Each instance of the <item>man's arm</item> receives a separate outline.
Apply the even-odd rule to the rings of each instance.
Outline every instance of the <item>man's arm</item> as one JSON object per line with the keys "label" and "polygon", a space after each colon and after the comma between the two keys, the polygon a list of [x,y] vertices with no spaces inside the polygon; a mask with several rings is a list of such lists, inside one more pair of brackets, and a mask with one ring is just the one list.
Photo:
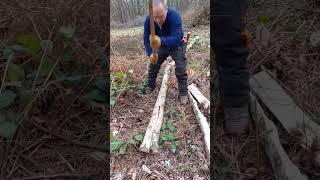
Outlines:
{"label": "man's arm", "polygon": [[161,39],[161,46],[168,46],[170,47],[175,46],[181,42],[183,37],[182,25],[182,21],[180,16],[178,15],[180,14],[175,13],[175,15],[171,17],[169,22],[170,24],[170,35],[168,36],[162,36]]}
{"label": "man's arm", "polygon": [[144,44],[146,51],[147,55],[150,56],[152,52],[152,49],[150,45],[149,34],[150,36],[150,21],[149,16],[147,16],[144,24]]}

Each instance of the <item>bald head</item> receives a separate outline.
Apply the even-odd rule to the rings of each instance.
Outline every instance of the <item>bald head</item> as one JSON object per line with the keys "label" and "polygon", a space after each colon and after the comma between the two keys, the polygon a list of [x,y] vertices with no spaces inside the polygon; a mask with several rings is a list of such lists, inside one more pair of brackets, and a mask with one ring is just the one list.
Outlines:
{"label": "bald head", "polygon": [[159,26],[162,26],[166,19],[168,8],[167,4],[167,0],[153,0],[153,10],[154,18],[156,22]]}
{"label": "bald head", "polygon": [[153,0],[153,6],[157,6],[162,5],[167,6],[167,0]]}

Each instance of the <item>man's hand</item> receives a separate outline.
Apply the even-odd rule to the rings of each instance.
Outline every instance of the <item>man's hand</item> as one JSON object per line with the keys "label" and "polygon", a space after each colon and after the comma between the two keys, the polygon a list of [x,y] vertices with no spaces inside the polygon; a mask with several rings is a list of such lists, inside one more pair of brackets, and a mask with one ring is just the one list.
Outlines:
{"label": "man's hand", "polygon": [[151,48],[155,49],[159,49],[161,45],[161,41],[160,37],[156,35],[153,37],[150,36],[152,35],[149,36],[150,44]]}
{"label": "man's hand", "polygon": [[153,52],[150,56],[150,63],[153,64],[157,64],[158,58],[158,54],[155,54],[154,56]]}

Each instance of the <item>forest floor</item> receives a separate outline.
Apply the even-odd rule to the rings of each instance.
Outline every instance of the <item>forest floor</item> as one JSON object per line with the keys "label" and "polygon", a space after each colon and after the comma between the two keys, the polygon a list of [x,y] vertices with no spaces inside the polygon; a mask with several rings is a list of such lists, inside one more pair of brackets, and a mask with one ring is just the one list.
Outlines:
{"label": "forest floor", "polygon": [[[131,145],[126,146],[125,151],[119,149],[112,152],[111,169],[111,175],[116,178],[128,178],[145,179],[151,176],[163,179],[217,179],[259,179],[272,180],[276,179],[271,163],[263,148],[263,144],[257,142],[255,126],[251,120],[249,133],[239,137],[229,137],[221,127],[217,126],[211,134],[211,162],[213,169],[209,177],[209,159],[205,156],[203,136],[190,106],[181,107],[178,102],[175,77],[170,79],[165,109],[164,123],[173,126],[176,131],[171,133],[174,137],[174,142],[165,142],[158,155],[139,153],[139,142],[131,139],[139,139],[137,135],[144,135],[147,126],[157,97],[157,92],[147,95],[141,95],[136,88],[143,84],[148,64],[148,60],[144,52],[142,31],[141,27],[123,30],[111,30],[111,72],[114,76],[115,96],[119,95],[111,111],[111,129],[115,135],[114,142],[121,141],[133,141]],[[293,8],[286,8],[285,3],[276,5],[269,2],[258,1],[249,3],[248,16],[248,28],[253,36],[253,44],[248,60],[251,74],[253,75],[261,70],[262,65],[267,68],[282,85],[290,96],[296,100],[303,111],[310,116],[313,121],[319,123],[320,108],[318,91],[320,87],[319,72],[319,40],[318,35],[320,24],[316,10],[317,4],[302,4],[294,1],[286,2],[292,4]],[[210,99],[209,85],[210,81],[207,75],[209,68],[210,48],[209,26],[196,26],[191,29],[191,41],[198,34],[201,41],[187,52],[189,72],[189,84],[194,83],[206,97]],[[271,118],[277,126],[281,144],[291,160],[300,170],[304,174],[311,180],[319,179],[318,167],[311,158],[317,150],[304,150],[300,147],[301,137],[295,134],[288,134],[275,118]],[[212,58],[210,78],[214,78],[216,74],[214,62]],[[215,109],[215,99],[211,96],[211,109]],[[157,89],[160,89],[161,77],[160,72]],[[146,173],[145,166],[151,170],[151,174]],[[123,86],[119,87],[119,78]],[[210,116],[215,117],[212,110]],[[172,145],[179,141],[178,146]],[[274,8],[280,10],[275,12]]]}
{"label": "forest floor", "polygon": [[[158,154],[147,154],[139,151],[139,142],[129,145],[126,150],[125,154],[119,155],[119,151],[112,152],[111,162],[111,176],[136,177],[136,179],[150,178],[150,176],[157,176],[160,178],[178,179],[182,178],[187,179],[191,179],[194,177],[209,179],[209,161],[205,153],[203,137],[199,126],[194,115],[190,104],[184,107],[179,104],[176,83],[176,78],[173,72],[170,76],[164,112],[164,126],[171,128],[171,132],[164,127],[164,138],[172,136],[174,140],[165,140]],[[111,32],[111,72],[113,75],[113,86],[117,91],[121,93],[111,111],[111,129],[115,134],[115,141],[128,141],[132,139],[137,135],[144,135],[147,126],[148,126],[161,84],[163,71],[165,66],[168,62],[164,62],[157,79],[157,88],[152,94],[139,94],[138,88],[132,85],[141,85],[146,77],[147,68],[149,61],[145,53],[143,42],[143,28],[134,28],[123,31],[116,30]],[[209,26],[203,26],[198,28],[188,29],[191,33],[190,42],[197,36],[201,37],[190,50],[186,53],[188,64],[188,82],[196,84],[200,91],[209,99],[210,88],[209,78],[207,73],[210,71],[209,58]],[[119,90],[119,75],[126,76],[122,81],[128,81],[129,86],[123,91]],[[152,171],[151,175],[142,169],[143,165],[147,167]]]}

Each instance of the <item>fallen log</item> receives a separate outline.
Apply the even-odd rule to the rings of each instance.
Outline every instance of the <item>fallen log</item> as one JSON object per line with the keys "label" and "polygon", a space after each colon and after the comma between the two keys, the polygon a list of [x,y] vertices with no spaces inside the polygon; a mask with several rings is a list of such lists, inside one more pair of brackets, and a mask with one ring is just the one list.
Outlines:
{"label": "fallen log", "polygon": [[251,102],[250,106],[253,119],[259,132],[260,132],[258,136],[262,139],[262,144],[264,145],[265,151],[270,160],[276,179],[281,180],[308,180],[307,176],[302,174],[298,168],[294,165],[281,145],[277,129],[275,125],[264,113],[263,109],[253,95],[251,93]]}
{"label": "fallen log", "polygon": [[[280,122],[284,128],[287,132],[292,133],[298,131],[303,135],[302,140],[301,138],[302,143],[300,144],[304,149],[308,150],[317,139],[320,138],[320,125],[311,120],[311,118],[301,110],[291,97],[290,97],[273,77],[266,71],[262,71],[251,78],[250,83],[252,87],[253,91],[261,100]],[[320,164],[318,161],[317,164]]]}
{"label": "fallen log", "polygon": [[146,131],[143,141],[140,146],[140,150],[143,152],[149,153],[149,152],[151,148],[152,152],[157,153],[159,148],[159,143],[158,145],[160,131],[163,119],[164,108],[167,90],[168,88],[168,83],[169,75],[175,63],[172,60],[166,67],[164,73],[161,87],[158,96],[155,106],[153,110],[152,116]]}
{"label": "fallen log", "polygon": [[210,102],[199,90],[194,84],[192,84],[188,86],[188,89],[193,96],[201,106],[202,106],[206,109],[208,109],[210,106]]}
{"label": "fallen log", "polygon": [[206,149],[205,147],[208,157],[210,157],[210,129],[206,118],[201,112],[198,107],[197,102],[189,91],[188,93],[189,97],[189,99],[191,102],[192,108],[193,110],[200,127],[200,128],[204,135],[204,139],[206,147]]}

